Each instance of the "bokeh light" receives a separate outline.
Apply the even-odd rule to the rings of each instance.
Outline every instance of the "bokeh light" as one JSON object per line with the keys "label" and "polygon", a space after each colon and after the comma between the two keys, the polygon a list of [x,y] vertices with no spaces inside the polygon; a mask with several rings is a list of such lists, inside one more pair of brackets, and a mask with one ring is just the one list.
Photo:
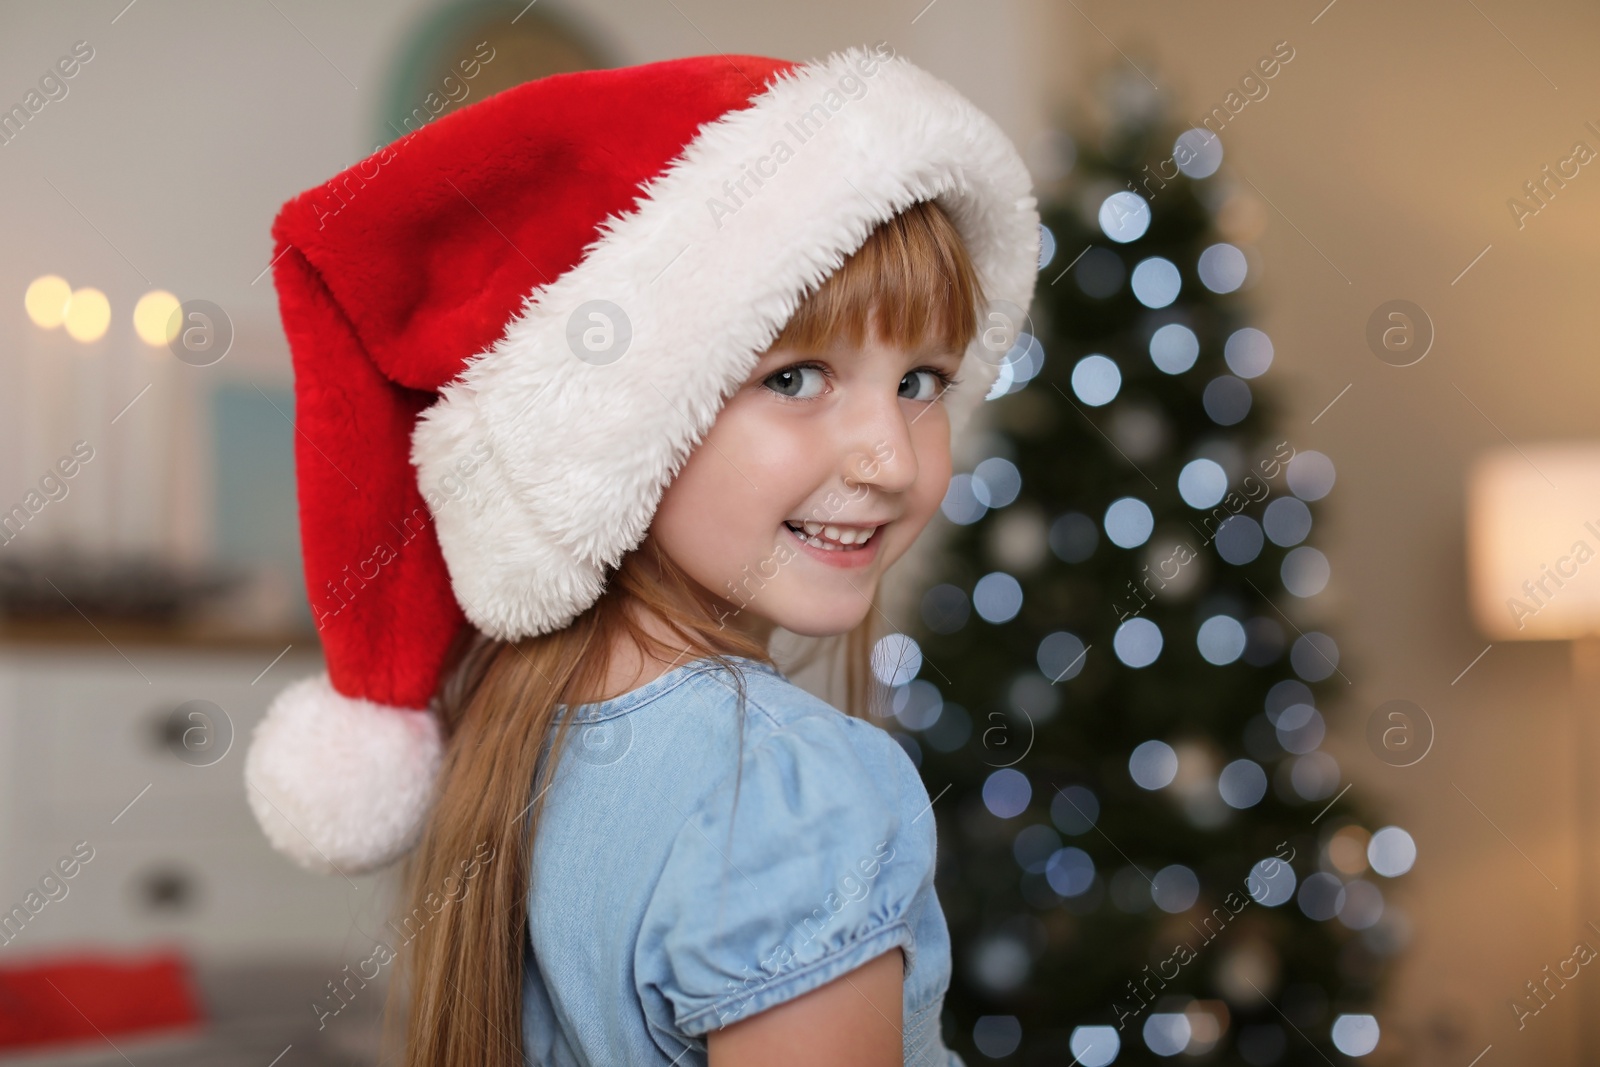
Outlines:
{"label": "bokeh light", "polygon": [[1254,901],[1268,907],[1276,907],[1288,902],[1293,896],[1296,885],[1296,877],[1291,867],[1285,862],[1275,857],[1269,857],[1255,864],[1246,880],[1246,889]]}
{"label": "bokeh light", "polygon": [[1031,784],[1023,773],[1012,768],[1002,768],[991,773],[985,781],[982,792],[985,806],[999,818],[1012,818],[1022,813],[1027,807],[1031,798]]}
{"label": "bokeh light", "polygon": [[1216,615],[1204,621],[1199,629],[1197,636],[1197,647],[1202,657],[1209,663],[1220,666],[1232,663],[1238,659],[1245,649],[1246,639],[1244,627],[1236,619],[1226,615]]}
{"label": "bokeh light", "polygon": [[56,275],[45,275],[34,280],[25,291],[25,309],[31,321],[41,328],[52,329],[58,327],[65,321],[67,305],[72,294],[71,287],[66,280]]}
{"label": "bokeh light", "polygon": [[1182,284],[1180,272],[1176,265],[1164,257],[1150,257],[1137,264],[1133,271],[1130,284],[1136,298],[1145,306],[1151,308],[1163,308],[1173,303],[1180,293]]}
{"label": "bokeh light", "polygon": [[1056,631],[1041,640],[1036,653],[1036,661],[1042,673],[1053,682],[1065,681],[1075,677],[1082,671],[1086,656],[1086,649],[1083,641],[1074,634],[1066,631]]}
{"label": "bokeh light", "polygon": [[1334,1021],[1330,1035],[1337,1050],[1348,1056],[1357,1057],[1367,1055],[1376,1048],[1380,1037],[1380,1026],[1374,1015],[1368,1014],[1341,1014]]}
{"label": "bokeh light", "polygon": [[1144,235],[1150,224],[1152,216],[1148,203],[1137,193],[1125,190],[1112,194],[1103,201],[1098,212],[1098,222],[1102,230],[1108,238],[1119,243],[1128,243]]}
{"label": "bokeh light", "polygon": [[1371,836],[1362,826],[1348,825],[1337,830],[1329,840],[1327,846],[1328,862],[1343,874],[1353,877],[1362,874],[1368,869],[1367,848]]}
{"label": "bokeh light", "polygon": [[872,671],[880,683],[892,688],[910,682],[918,673],[922,664],[922,655],[919,644],[910,636],[900,633],[891,633],[882,637],[874,644],[870,659]]}
{"label": "bokeh light", "polygon": [[1019,830],[1012,842],[1013,856],[1021,869],[1029,873],[1043,873],[1052,855],[1062,847],[1059,836],[1051,826],[1036,824]]}
{"label": "bokeh light", "polygon": [[109,301],[103,292],[90,286],[73,291],[66,305],[64,323],[67,333],[76,340],[86,343],[97,341],[106,333],[111,317]]}
{"label": "bokeh light", "polygon": [[915,678],[892,691],[891,704],[892,713],[899,722],[908,729],[921,731],[933,727],[942,713],[943,699],[938,687],[926,679]]}
{"label": "bokeh light", "polygon": [[1087,891],[1092,885],[1095,874],[1095,866],[1088,852],[1071,846],[1058,849],[1047,860],[1044,873],[1051,888],[1062,897],[1076,897]]}
{"label": "bokeh light", "polygon": [[1336,672],[1339,660],[1339,650],[1333,639],[1327,635],[1316,631],[1311,631],[1299,637],[1291,648],[1291,664],[1297,676],[1309,682],[1321,681]]}
{"label": "bokeh light", "polygon": [[1355,879],[1345,885],[1346,899],[1338,914],[1339,922],[1351,929],[1362,930],[1370,928],[1381,919],[1385,904],[1382,892],[1375,884],[1361,879]]}
{"label": "bokeh light", "polygon": [[1312,801],[1323,799],[1333,794],[1339,785],[1341,774],[1339,766],[1333,756],[1323,751],[1313,751],[1299,756],[1288,765],[1290,785],[1296,795],[1303,800]]}
{"label": "bokeh light", "polygon": [[1229,369],[1237,376],[1244,379],[1255,378],[1267,372],[1273,360],[1274,350],[1270,338],[1261,330],[1251,327],[1245,327],[1233,332],[1225,343],[1224,358]]}
{"label": "bokeh light", "polygon": [[1247,261],[1242,251],[1232,244],[1218,243],[1210,246],[1201,253],[1197,263],[1197,271],[1203,285],[1213,292],[1221,294],[1235,291],[1242,286],[1247,275]]}
{"label": "bokeh light", "polygon": [[1223,157],[1223,149],[1220,137],[1209,129],[1202,127],[1194,127],[1177,136],[1174,143],[1173,160],[1183,174],[1192,179],[1206,178],[1214,174],[1221,164]]}
{"label": "bokeh light", "polygon": [[1243,420],[1249,413],[1252,403],[1252,395],[1248,385],[1240,378],[1229,375],[1223,375],[1209,381],[1202,395],[1202,405],[1208,417],[1218,425],[1231,426]]}
{"label": "bokeh light", "polygon": [[1107,509],[1104,519],[1106,535],[1110,541],[1120,547],[1128,549],[1138,547],[1147,541],[1153,531],[1154,519],[1151,509],[1142,501],[1133,497],[1124,497],[1113,502]]}
{"label": "bokeh light", "polygon": [[1176,753],[1171,746],[1161,740],[1150,740],[1142,743],[1133,750],[1129,760],[1129,773],[1135,783],[1144,789],[1152,791],[1163,788],[1171,783],[1177,774],[1178,762]]}
{"label": "bokeh light", "polygon": [[988,622],[997,624],[1009,621],[1017,615],[1023,603],[1023,588],[1014,576],[998,570],[984,576],[975,585],[972,596],[973,605],[978,614]]}
{"label": "bokeh light", "polygon": [[1331,577],[1331,567],[1325,555],[1314,547],[1300,546],[1287,553],[1280,568],[1280,576],[1286,590],[1297,597],[1310,597],[1323,591]]}
{"label": "bokeh light", "polygon": [[992,457],[979,463],[972,473],[972,488],[974,496],[987,507],[993,509],[1004,507],[1015,501],[1021,490],[1021,476],[1015,464],[1003,457]]}
{"label": "bokeh light", "polygon": [[1122,623],[1115,632],[1113,638],[1113,650],[1119,660],[1129,667],[1142,668],[1154,663],[1161,651],[1164,640],[1159,627],[1149,619],[1135,618]]}
{"label": "bokeh light", "polygon": [[1278,742],[1289,753],[1305,753],[1315,750],[1321,743],[1325,734],[1325,724],[1321,715],[1311,705],[1294,705],[1282,714],[1276,727]]}
{"label": "bokeh light", "polygon": [[1222,500],[1227,491],[1227,475],[1223,468],[1213,460],[1204,458],[1191,461],[1181,469],[1178,480],[1179,496],[1191,507],[1202,510],[1212,508]]}
{"label": "bokeh light", "polygon": [[1300,911],[1313,921],[1325,921],[1335,918],[1344,905],[1346,896],[1344,885],[1336,876],[1326,872],[1317,872],[1308,876],[1301,885],[1297,898]]}
{"label": "bokeh light", "polygon": [[988,506],[978,495],[980,490],[975,486],[973,476],[968,473],[957,473],[952,476],[941,504],[941,512],[953,523],[959,525],[971,525],[987,514]]}
{"label": "bokeh light", "polygon": [[163,290],[154,290],[143,295],[135,305],[133,319],[135,330],[141,341],[153,347],[166,347],[177,335],[181,321],[174,317],[180,306],[178,299],[172,294]]}
{"label": "bokeh light", "polygon": [[1228,764],[1219,775],[1218,788],[1224,802],[1236,809],[1246,809],[1254,806],[1264,797],[1268,784],[1267,776],[1263,768],[1253,760],[1241,758]]}
{"label": "bokeh light", "polygon": [[1051,803],[1051,818],[1054,825],[1064,833],[1074,836],[1088,832],[1097,822],[1100,812],[1099,800],[1092,791],[1082,785],[1071,785],[1058,791]]}
{"label": "bokeh light", "polygon": [[1224,561],[1234,565],[1248,564],[1258,557],[1264,545],[1263,530],[1254,518],[1244,515],[1233,515],[1223,521],[1217,528],[1214,538],[1214,543],[1217,553]]}
{"label": "bokeh light", "polygon": [[1264,709],[1269,720],[1276,726],[1283,711],[1295,704],[1314,706],[1314,698],[1310,688],[1297,679],[1285,679],[1274,684],[1268,692]]}
{"label": "bokeh light", "polygon": [[1371,867],[1376,873],[1391,878],[1398,877],[1408,872],[1415,863],[1417,851],[1414,839],[1408,832],[1397,826],[1388,826],[1374,833],[1368,847],[1368,860]]}
{"label": "bokeh light", "polygon": [[1335,468],[1330,458],[1321,452],[1313,451],[1297,452],[1289,462],[1286,469],[1286,479],[1291,490],[1297,498],[1307,501],[1315,501],[1327,495],[1331,490],[1336,479]]}
{"label": "bokeh light", "polygon": [[1184,1013],[1164,1012],[1153,1012],[1146,1018],[1141,1035],[1150,1051],[1160,1056],[1175,1056],[1187,1047],[1191,1034],[1191,1026],[1188,1018]]}
{"label": "bokeh light", "polygon": [[1065,563],[1080,563],[1093,556],[1098,540],[1098,526],[1092,518],[1080,512],[1070,511],[1061,515],[1052,523],[1047,539],[1052,552]]}
{"label": "bokeh light", "polygon": [[1191,869],[1181,864],[1171,864],[1159,870],[1153,880],[1152,897],[1160,909],[1172,914],[1181,913],[1193,906],[1199,895],[1199,879]]}
{"label": "bokeh light", "polygon": [[1149,343],[1149,352],[1153,363],[1164,373],[1175,375],[1190,369],[1196,361],[1199,350],[1198,338],[1189,327],[1176,323],[1170,323],[1161,327],[1154,332]]}
{"label": "bokeh light", "polygon": [[1115,362],[1102,354],[1091,354],[1078,361],[1073,368],[1070,379],[1072,391],[1085,404],[1096,407],[1105,405],[1117,396],[1121,385],[1121,373]]}
{"label": "bokeh light", "polygon": [[1310,531],[1312,524],[1312,516],[1306,504],[1297,497],[1288,496],[1277,498],[1269,503],[1263,514],[1262,520],[1266,535],[1273,543],[1282,547],[1290,547],[1303,541]]}
{"label": "bokeh light", "polygon": [[984,1056],[993,1059],[1004,1058],[1017,1050],[1022,1041],[1022,1029],[1020,1021],[1014,1016],[980,1016],[975,1022],[973,1032],[973,1043]]}
{"label": "bokeh light", "polygon": [[945,635],[956,633],[964,626],[970,617],[971,607],[966,592],[959,587],[949,583],[941,583],[930,588],[922,598],[920,615],[925,626],[932,632]]}
{"label": "bokeh light", "polygon": [[1105,1067],[1115,1061],[1120,1050],[1120,1038],[1116,1029],[1112,1025],[1074,1026],[1069,1039],[1069,1049],[1080,1067]]}

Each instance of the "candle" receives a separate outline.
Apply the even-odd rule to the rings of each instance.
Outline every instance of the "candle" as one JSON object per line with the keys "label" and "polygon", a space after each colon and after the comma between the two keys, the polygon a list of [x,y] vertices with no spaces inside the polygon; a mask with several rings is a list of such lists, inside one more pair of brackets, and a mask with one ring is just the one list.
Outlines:
{"label": "candle", "polygon": [[136,304],[132,320],[137,339],[125,364],[127,373],[118,401],[120,412],[114,429],[127,477],[122,487],[118,514],[119,546],[125,553],[148,557],[166,557],[171,549],[170,529],[174,520],[172,494],[176,439],[173,398],[171,336],[177,327],[178,299],[169,292],[157,290],[145,294]]}
{"label": "candle", "polygon": [[107,446],[116,452],[122,480],[115,484],[115,547],[118,554],[149,557],[165,555],[165,528],[170,516],[169,496],[172,436],[169,367],[172,358],[167,349],[136,342],[119,362],[121,370]]}
{"label": "candle", "polygon": [[120,479],[117,451],[108,438],[109,421],[114,412],[107,411],[109,361],[106,336],[110,318],[110,303],[101,291],[86,287],[74,291],[68,302],[64,325],[69,336],[78,343],[70,361],[72,377],[70,419],[66,441],[49,443],[64,454],[80,439],[93,449],[93,459],[75,479],[71,494],[76,500],[73,507],[64,511],[62,533],[67,542],[91,554],[104,557],[112,545],[112,485]]}
{"label": "candle", "polygon": [[[28,505],[28,493],[40,494],[31,500],[37,508],[50,484],[40,485],[53,466],[58,449],[70,443],[66,437],[70,423],[66,406],[69,393],[74,343],[61,330],[32,327],[28,332],[22,367],[23,377],[21,395],[11,402],[21,407],[19,422],[24,444],[17,450],[20,466],[6,484],[14,489],[4,505],[7,512],[6,537],[15,540],[14,551],[36,554],[53,543],[52,528],[60,529],[59,515],[46,506],[35,513]],[[20,504],[29,517],[22,523],[9,510]]]}
{"label": "candle", "polygon": [[[16,498],[5,501],[5,528],[0,540],[17,543],[12,552],[36,551],[51,542],[47,535],[49,522],[44,512],[28,509],[28,493],[41,493],[40,481],[54,459],[52,450],[65,433],[66,417],[64,407],[72,343],[62,329],[72,288],[58,275],[45,275],[34,280],[26,290],[24,302],[32,326],[26,333],[20,363],[20,391],[8,398],[16,417],[11,424],[21,429],[22,447],[8,451],[17,466],[7,473],[6,486],[14,488]],[[20,519],[9,510],[20,504],[27,518]],[[42,496],[30,500],[38,509]],[[28,526],[35,528],[24,538]]]}

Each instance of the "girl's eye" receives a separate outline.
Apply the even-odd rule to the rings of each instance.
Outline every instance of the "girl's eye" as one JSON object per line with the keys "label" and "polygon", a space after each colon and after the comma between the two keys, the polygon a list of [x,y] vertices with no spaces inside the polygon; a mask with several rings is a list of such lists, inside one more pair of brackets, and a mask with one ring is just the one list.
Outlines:
{"label": "girl's eye", "polygon": [[[902,381],[901,397],[908,399],[929,402],[939,399],[945,390],[957,384],[958,380],[938,368],[922,368],[911,372]],[[913,391],[911,395],[906,395],[905,388],[907,382],[915,382],[918,376],[922,376],[922,389],[915,384],[911,387]]]}
{"label": "girl's eye", "polygon": [[[763,384],[785,398],[802,400],[813,399],[817,394],[821,384],[820,379],[825,377],[820,367],[813,364],[799,364],[775,372],[764,380]],[[811,377],[812,391],[805,391],[805,373],[810,371]]]}
{"label": "girl's eye", "polygon": [[[781,369],[764,379],[763,385],[787,399],[798,400],[810,400],[819,397],[829,375],[821,365],[805,362]],[[901,381],[900,398],[924,402],[937,401],[947,389],[959,384],[959,380],[939,368],[924,367],[908,373]]]}

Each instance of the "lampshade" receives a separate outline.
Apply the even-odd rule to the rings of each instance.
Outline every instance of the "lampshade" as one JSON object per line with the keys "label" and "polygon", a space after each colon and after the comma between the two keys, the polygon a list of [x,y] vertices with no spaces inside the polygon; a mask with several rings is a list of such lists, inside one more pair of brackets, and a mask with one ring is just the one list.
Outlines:
{"label": "lampshade", "polygon": [[1501,640],[1568,640],[1600,633],[1600,440],[1498,449],[1479,458],[1470,471],[1467,495],[1467,550],[1471,604],[1475,621],[1488,637]]}

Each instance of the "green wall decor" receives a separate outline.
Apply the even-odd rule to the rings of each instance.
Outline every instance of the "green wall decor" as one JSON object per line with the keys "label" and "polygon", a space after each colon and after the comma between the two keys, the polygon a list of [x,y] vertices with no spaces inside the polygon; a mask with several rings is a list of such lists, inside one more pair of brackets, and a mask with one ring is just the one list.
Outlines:
{"label": "green wall decor", "polygon": [[381,146],[455,109],[521,83],[552,74],[614,66],[613,58],[568,16],[516,0],[462,0],[441,5],[420,19],[398,55],[376,131]]}

